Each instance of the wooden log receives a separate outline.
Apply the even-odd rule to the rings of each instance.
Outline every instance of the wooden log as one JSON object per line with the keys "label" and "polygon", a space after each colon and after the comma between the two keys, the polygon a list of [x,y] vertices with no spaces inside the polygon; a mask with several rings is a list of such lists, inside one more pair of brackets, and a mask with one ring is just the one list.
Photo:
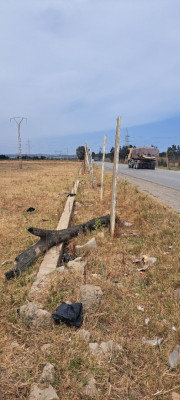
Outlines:
{"label": "wooden log", "polygon": [[110,215],[106,215],[106,216],[95,218],[85,223],[71,227],[67,229],[59,230],[47,230],[35,228],[32,227],[27,230],[34,235],[41,237],[39,241],[31,246],[19,255],[16,258],[17,264],[11,269],[5,273],[6,278],[9,279],[16,277],[14,276],[19,276],[21,272],[25,270],[29,266],[30,266],[35,259],[42,253],[43,253],[53,246],[63,242],[67,242],[73,237],[77,236],[79,232],[84,232],[87,230],[92,230],[101,225],[106,226],[110,224]]}

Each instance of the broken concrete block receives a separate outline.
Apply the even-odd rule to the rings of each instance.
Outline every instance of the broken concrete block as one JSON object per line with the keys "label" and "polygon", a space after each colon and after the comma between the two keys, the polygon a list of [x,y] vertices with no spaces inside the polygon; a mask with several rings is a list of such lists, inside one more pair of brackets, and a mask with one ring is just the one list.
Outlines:
{"label": "broken concrete block", "polygon": [[180,300],[180,287],[174,290],[174,295],[176,299],[176,300]]}
{"label": "broken concrete block", "polygon": [[22,306],[21,305],[20,312],[20,317],[23,318],[27,320],[33,320],[34,318],[35,313],[38,309],[38,306],[33,302],[28,302],[28,303]]}
{"label": "broken concrete block", "polygon": [[34,327],[51,328],[52,326],[52,321],[51,314],[45,310],[41,309],[38,309],[35,314],[35,319],[33,323]]}
{"label": "broken concrete block", "polygon": [[105,355],[110,354],[108,353],[112,353],[113,347],[113,341],[112,340],[105,342],[101,342],[100,346],[99,344],[100,348],[100,351]]}
{"label": "broken concrete block", "polygon": [[94,378],[90,378],[88,382],[83,388],[82,390],[83,394],[91,398],[93,398],[97,397],[98,392],[97,391],[96,384],[96,380]]}
{"label": "broken concrete block", "polygon": [[84,273],[84,269],[86,265],[86,262],[82,261],[81,257],[79,257],[73,260],[68,262],[67,267],[70,268],[71,268],[76,272]]}
{"label": "broken concrete block", "polygon": [[34,384],[31,389],[30,393],[29,400],[59,400],[59,397],[58,397],[56,392],[52,386],[50,384],[47,386],[48,385],[44,385],[48,387],[42,387],[44,386],[41,384]]}
{"label": "broken concrete block", "polygon": [[87,244],[81,245],[77,245],[75,246],[76,254],[79,256],[83,254],[86,250],[91,250],[96,248],[97,246],[97,244],[95,238],[93,238],[86,243]]}
{"label": "broken concrete block", "polygon": [[100,287],[88,284],[84,285],[82,285],[80,289],[80,296],[83,307],[86,310],[91,309],[96,307],[100,304],[103,294],[103,293]]}
{"label": "broken concrete block", "polygon": [[33,327],[50,328],[52,325],[52,321],[51,314],[45,310],[38,308],[37,306],[34,302],[30,302],[25,305],[23,305],[20,309],[20,318],[25,321],[28,325]]}
{"label": "broken concrete block", "polygon": [[106,342],[101,342],[100,344],[96,343],[89,343],[89,348],[92,354],[93,354],[97,356],[104,357],[108,357],[114,353],[116,353],[122,351],[122,346],[114,342],[112,341],[114,340],[110,340]]}
{"label": "broken concrete block", "polygon": [[49,363],[47,363],[43,370],[43,371],[40,378],[39,382],[43,383],[44,382],[54,383],[55,381],[55,370],[53,365]]}
{"label": "broken concrete block", "polygon": [[84,339],[88,341],[90,340],[90,332],[89,331],[84,329],[80,329],[79,331],[79,335]]}
{"label": "broken concrete block", "polygon": [[96,342],[94,343],[89,343],[89,348],[92,354],[94,355],[98,355],[100,352],[99,344]]}

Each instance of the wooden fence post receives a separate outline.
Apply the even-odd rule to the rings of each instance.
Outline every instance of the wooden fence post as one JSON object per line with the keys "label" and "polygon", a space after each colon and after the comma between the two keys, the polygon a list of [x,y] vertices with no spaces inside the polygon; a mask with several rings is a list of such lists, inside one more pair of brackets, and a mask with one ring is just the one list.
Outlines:
{"label": "wooden fence post", "polygon": [[108,136],[104,135],[104,139],[103,150],[102,167],[101,180],[101,188],[100,195],[100,199],[102,202],[103,194],[103,186],[104,170],[104,165],[105,153],[106,145],[107,137]]}
{"label": "wooden fence post", "polygon": [[90,169],[89,162],[88,149],[88,145],[86,142],[85,147],[85,152],[86,158],[85,156],[86,166],[87,164],[89,171]]}
{"label": "wooden fence post", "polygon": [[89,162],[90,170],[92,185],[92,187],[95,188],[95,185],[93,172],[92,157],[92,153],[89,149]]}
{"label": "wooden fence post", "polygon": [[114,236],[115,224],[115,219],[116,205],[117,185],[117,175],[118,171],[119,153],[120,134],[121,130],[121,119],[120,115],[117,119],[116,135],[115,142],[114,159],[113,170],[112,189],[111,207],[110,220],[110,226],[111,236]]}
{"label": "wooden fence post", "polygon": [[88,166],[89,172],[90,170],[92,185],[94,189],[95,187],[95,185],[93,173],[92,158],[92,154],[90,150],[89,151],[88,146],[86,142],[85,147],[86,161]]}

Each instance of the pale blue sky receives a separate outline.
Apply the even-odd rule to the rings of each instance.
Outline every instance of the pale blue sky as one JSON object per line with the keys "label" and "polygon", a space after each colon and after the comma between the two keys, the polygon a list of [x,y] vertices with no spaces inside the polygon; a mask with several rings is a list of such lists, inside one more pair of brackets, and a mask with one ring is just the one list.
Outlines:
{"label": "pale blue sky", "polygon": [[[31,142],[31,152],[46,152],[65,151],[68,145],[70,154],[88,139],[96,149],[102,145],[103,133],[109,133],[109,147],[113,142],[117,116],[122,115],[122,128],[128,127],[134,144],[155,144],[162,149],[173,143],[180,144],[180,5],[180,0],[5,0],[0,0],[0,92],[1,96],[0,119],[0,153],[17,153],[17,126],[9,122],[9,118],[17,115],[28,117],[28,124],[22,123],[22,152],[28,151],[26,145],[28,138]],[[122,146],[125,132],[123,129],[121,141]]]}

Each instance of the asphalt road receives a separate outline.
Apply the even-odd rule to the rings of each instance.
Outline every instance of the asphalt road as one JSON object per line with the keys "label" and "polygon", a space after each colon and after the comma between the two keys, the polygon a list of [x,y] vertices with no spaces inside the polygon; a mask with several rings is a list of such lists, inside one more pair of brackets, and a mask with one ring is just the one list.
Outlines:
{"label": "asphalt road", "polygon": [[[142,190],[152,195],[165,204],[173,208],[176,212],[180,213],[180,172],[166,170],[160,169],[151,170],[145,169],[129,169],[127,165],[120,164],[118,170],[118,175],[121,179],[125,179],[131,183],[138,187]],[[109,163],[105,163],[105,171],[112,173],[113,164]],[[102,163],[95,163],[100,166]]]}

